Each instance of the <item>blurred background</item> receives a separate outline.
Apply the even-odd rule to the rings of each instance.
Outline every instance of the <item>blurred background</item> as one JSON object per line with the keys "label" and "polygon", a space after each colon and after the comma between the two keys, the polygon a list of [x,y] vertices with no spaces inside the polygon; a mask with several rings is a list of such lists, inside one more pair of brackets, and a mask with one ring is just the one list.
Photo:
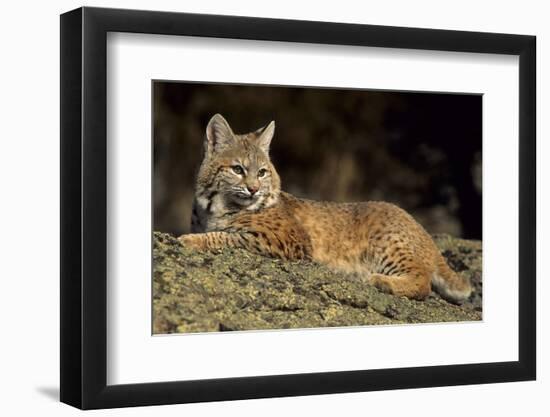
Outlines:
{"label": "blurred background", "polygon": [[481,165],[482,157],[482,97],[477,95],[441,94],[331,89],[188,83],[155,81],[153,85],[154,149],[154,229],[178,235],[189,232],[195,177],[202,158],[204,132],[210,117],[216,113],[222,113],[237,134],[258,129],[272,120],[276,120],[276,131],[271,147],[271,157],[281,177],[282,189],[297,196],[319,200],[348,201],[381,200],[392,202],[407,210],[431,233],[448,233],[457,237],[482,239]]}

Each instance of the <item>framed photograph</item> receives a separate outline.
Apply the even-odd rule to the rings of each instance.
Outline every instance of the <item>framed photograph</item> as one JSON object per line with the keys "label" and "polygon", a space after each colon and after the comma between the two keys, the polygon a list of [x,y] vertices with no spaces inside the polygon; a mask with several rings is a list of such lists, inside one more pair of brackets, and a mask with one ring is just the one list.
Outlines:
{"label": "framed photograph", "polygon": [[533,36],[83,7],[61,15],[61,401],[85,409],[534,380],[536,375],[535,258],[535,37]]}

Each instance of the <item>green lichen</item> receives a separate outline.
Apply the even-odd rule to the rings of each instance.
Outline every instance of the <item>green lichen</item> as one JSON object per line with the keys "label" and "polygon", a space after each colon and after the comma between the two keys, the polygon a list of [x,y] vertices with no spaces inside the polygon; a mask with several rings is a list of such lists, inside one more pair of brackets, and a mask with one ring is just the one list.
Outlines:
{"label": "green lichen", "polygon": [[331,327],[481,320],[481,243],[456,239],[442,235],[434,238],[453,268],[471,278],[477,292],[462,306],[449,304],[434,293],[425,301],[416,301],[383,293],[354,276],[331,271],[322,265],[305,261],[291,262],[259,256],[243,250],[231,249],[215,252],[199,252],[183,246],[171,235],[155,232],[153,250],[153,334],[244,330]]}

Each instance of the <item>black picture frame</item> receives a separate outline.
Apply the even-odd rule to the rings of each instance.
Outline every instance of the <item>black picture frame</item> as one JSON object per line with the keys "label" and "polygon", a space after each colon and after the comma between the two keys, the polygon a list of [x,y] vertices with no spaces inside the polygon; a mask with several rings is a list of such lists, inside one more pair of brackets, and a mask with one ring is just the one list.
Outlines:
{"label": "black picture frame", "polygon": [[[536,73],[536,38],[531,36],[288,20],[83,7],[61,15],[61,357],[61,401],[82,409],[103,408],[352,392],[532,380],[536,379],[536,251],[536,147],[535,143]],[[519,361],[506,362],[264,376],[119,385],[107,385],[106,301],[107,183],[106,41],[108,32],[120,32],[361,46],[517,55],[519,62]]]}

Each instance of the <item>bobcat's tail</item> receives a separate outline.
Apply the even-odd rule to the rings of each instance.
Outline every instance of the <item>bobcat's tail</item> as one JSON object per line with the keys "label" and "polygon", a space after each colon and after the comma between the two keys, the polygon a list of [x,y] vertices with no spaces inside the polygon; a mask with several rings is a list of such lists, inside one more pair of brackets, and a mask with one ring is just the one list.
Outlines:
{"label": "bobcat's tail", "polygon": [[456,303],[460,303],[468,298],[472,292],[472,288],[468,279],[459,275],[449,267],[442,255],[438,254],[438,259],[436,260],[437,268],[432,277],[432,288],[436,291],[446,300]]}

